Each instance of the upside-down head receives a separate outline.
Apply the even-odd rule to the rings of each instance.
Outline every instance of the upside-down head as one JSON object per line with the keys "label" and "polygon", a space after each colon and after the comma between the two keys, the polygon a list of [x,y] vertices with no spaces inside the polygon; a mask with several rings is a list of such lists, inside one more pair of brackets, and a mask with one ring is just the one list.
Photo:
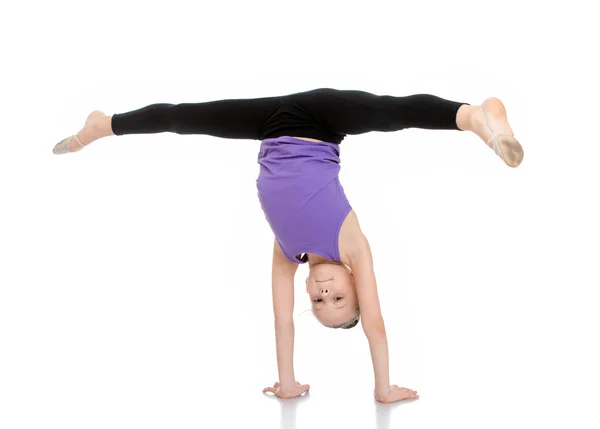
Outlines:
{"label": "upside-down head", "polygon": [[360,311],[352,272],[346,265],[337,263],[319,263],[311,266],[308,278],[306,279],[307,291],[311,300],[313,313],[317,320],[326,327],[348,329],[357,325],[360,319]]}

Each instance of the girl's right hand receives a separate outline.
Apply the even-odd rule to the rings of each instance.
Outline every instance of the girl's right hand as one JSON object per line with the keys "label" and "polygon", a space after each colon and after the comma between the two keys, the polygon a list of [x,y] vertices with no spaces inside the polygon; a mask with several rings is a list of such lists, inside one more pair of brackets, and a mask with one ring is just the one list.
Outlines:
{"label": "girl's right hand", "polygon": [[310,387],[307,383],[303,385],[296,381],[296,385],[292,386],[287,386],[282,388],[279,382],[276,382],[273,387],[267,387],[263,389],[263,393],[268,392],[274,393],[277,397],[282,398],[290,398],[299,396],[308,391],[309,391]]}

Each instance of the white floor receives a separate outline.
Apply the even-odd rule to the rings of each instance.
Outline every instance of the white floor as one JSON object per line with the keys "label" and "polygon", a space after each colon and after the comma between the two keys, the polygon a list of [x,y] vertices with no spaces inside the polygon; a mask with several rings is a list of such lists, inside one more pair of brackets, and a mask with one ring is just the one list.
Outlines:
{"label": "white floor", "polygon": [[[78,278],[79,269],[62,275],[67,283],[24,286],[4,294],[13,307],[2,314],[1,421],[3,428],[35,428],[39,427],[86,428],[176,427],[180,428],[254,426],[273,428],[354,427],[366,428],[437,427],[491,428],[552,426],[597,427],[597,369],[591,337],[586,342],[561,322],[547,330],[524,314],[534,312],[515,306],[499,321],[500,311],[475,309],[455,316],[453,308],[464,308],[467,291],[452,291],[425,301],[415,285],[404,287],[407,303],[398,307],[431,307],[422,313],[408,311],[410,318],[398,315],[386,304],[393,382],[419,390],[420,400],[386,406],[373,401],[370,362],[360,328],[353,332],[329,331],[317,326],[310,316],[298,317],[296,370],[299,381],[312,384],[309,396],[285,401],[261,393],[262,388],[276,380],[273,342],[268,316],[257,311],[263,304],[250,298],[254,292],[236,289],[236,293],[206,293],[207,285],[193,287],[199,281],[160,283],[161,269],[157,269],[158,277],[152,284],[149,273],[133,274],[109,283]],[[219,301],[227,306],[226,312],[216,310]],[[78,261],[92,271],[94,262]],[[228,288],[232,277],[218,287]],[[108,280],[112,275],[99,273],[101,279]]]}

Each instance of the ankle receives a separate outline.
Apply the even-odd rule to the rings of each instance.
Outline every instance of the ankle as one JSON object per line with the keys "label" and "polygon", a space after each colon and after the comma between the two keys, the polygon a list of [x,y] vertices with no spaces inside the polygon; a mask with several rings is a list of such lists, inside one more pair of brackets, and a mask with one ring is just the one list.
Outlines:
{"label": "ankle", "polygon": [[99,138],[114,135],[112,128],[112,116],[105,115],[95,120],[91,127],[92,132]]}
{"label": "ankle", "polygon": [[477,112],[477,106],[473,106],[465,104],[458,109],[456,116],[456,122],[457,126],[460,130],[467,131],[473,131],[475,127],[475,116]]}

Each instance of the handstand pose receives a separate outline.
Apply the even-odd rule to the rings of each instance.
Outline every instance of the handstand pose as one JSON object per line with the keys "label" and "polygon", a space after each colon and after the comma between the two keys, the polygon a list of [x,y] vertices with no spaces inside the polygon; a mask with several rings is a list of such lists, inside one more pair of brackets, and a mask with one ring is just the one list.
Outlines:
{"label": "handstand pose", "polygon": [[471,131],[481,138],[509,167],[517,167],[523,159],[523,150],[510,128],[503,103],[495,97],[487,99],[477,107],[424,94],[401,97],[375,95],[364,91],[323,88],[309,91],[276,97],[219,100],[201,103],[153,104],[134,111],[108,116],[99,111],[92,112],[80,132],[59,142],[53,149],[55,155],[78,151],[93,141],[105,136],[170,132],[180,134],[204,134],[222,138],[261,140],[258,162],[260,166],[257,188],[261,206],[275,236],[272,260],[272,290],[279,383],[264,389],[284,398],[299,396],[310,388],[295,381],[293,362],[294,327],[293,320],[294,276],[299,264],[309,262],[309,272],[306,287],[315,317],[326,327],[352,329],[362,318],[362,328],[368,339],[374,370],[374,396],[381,403],[419,397],[416,391],[390,384],[387,337],[379,301],[370,246],[348,201],[338,177],[340,169],[340,144],[346,135],[356,135],[376,131],[387,132],[410,128]]}

